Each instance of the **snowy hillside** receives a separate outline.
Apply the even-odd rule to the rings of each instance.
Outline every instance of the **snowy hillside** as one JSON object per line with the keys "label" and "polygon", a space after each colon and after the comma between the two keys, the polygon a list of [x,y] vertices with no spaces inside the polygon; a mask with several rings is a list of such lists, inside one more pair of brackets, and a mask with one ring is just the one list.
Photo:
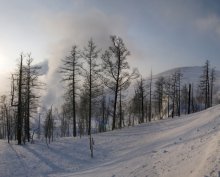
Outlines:
{"label": "snowy hillside", "polygon": [[13,144],[9,145],[6,141],[0,140],[0,176],[5,177],[11,177],[15,176],[22,177],[37,177],[41,176],[60,177],[154,177],[160,176],[167,177],[218,177],[220,174],[220,106],[218,105],[205,111],[178,118],[164,120],[147,124],[143,124],[135,127],[125,128],[120,130],[94,135],[95,143],[94,159],[90,158],[88,143],[88,137],[73,139],[74,138],[56,139],[48,148],[45,143],[37,141],[33,144],[28,144],[20,146]]}

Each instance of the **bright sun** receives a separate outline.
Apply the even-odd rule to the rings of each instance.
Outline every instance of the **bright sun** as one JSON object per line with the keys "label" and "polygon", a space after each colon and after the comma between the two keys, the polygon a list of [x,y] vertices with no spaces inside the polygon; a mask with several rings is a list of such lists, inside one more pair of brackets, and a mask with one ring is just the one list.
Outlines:
{"label": "bright sun", "polygon": [[4,74],[12,71],[12,70],[15,66],[16,65],[13,60],[8,57],[5,55],[1,53],[0,54],[0,64],[1,62],[0,67],[0,74]]}

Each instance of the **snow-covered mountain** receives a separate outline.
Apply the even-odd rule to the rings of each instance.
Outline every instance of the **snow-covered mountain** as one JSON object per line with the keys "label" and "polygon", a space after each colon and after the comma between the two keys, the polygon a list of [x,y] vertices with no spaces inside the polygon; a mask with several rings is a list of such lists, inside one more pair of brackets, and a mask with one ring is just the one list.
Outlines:
{"label": "snow-covered mountain", "polygon": [[[194,91],[196,91],[196,89],[200,82],[201,76],[203,72],[203,67],[201,66],[193,66],[191,67],[181,67],[168,70],[155,75],[153,75],[153,83],[159,78],[161,77],[168,78],[173,74],[176,72],[180,71],[182,75],[183,76],[181,81],[181,85],[187,84],[188,85],[189,83],[193,84],[194,88]],[[219,70],[215,70],[215,75],[214,92],[214,100],[220,100],[220,72]],[[149,80],[149,76],[148,78],[145,80]]]}
{"label": "snow-covered mountain", "polygon": [[[182,82],[188,84],[186,83],[191,83],[198,84],[201,76],[203,72],[203,67],[201,66],[193,66],[191,67],[181,67],[168,70],[155,75],[153,75],[153,79],[155,80],[162,76],[166,78],[167,78],[176,72],[178,72],[178,71],[183,75]],[[215,70],[216,74],[216,86],[220,86],[220,72],[219,70]]]}
{"label": "snow-covered mountain", "polygon": [[86,136],[81,138],[70,138],[56,139],[47,147],[46,143],[41,141],[37,141],[33,144],[27,144],[23,146],[16,145],[14,141],[9,145],[6,140],[0,140],[0,176],[5,177],[22,177],[26,176],[37,177],[45,176],[52,177],[142,177],[200,177],[204,176],[215,177],[219,176],[220,170],[220,143],[219,139],[220,135],[220,107],[219,105],[207,110],[197,113],[172,119],[168,119],[141,125],[134,127],[128,127],[120,130],[93,135],[95,143],[94,148],[94,158],[91,160],[89,148],[89,138]]}

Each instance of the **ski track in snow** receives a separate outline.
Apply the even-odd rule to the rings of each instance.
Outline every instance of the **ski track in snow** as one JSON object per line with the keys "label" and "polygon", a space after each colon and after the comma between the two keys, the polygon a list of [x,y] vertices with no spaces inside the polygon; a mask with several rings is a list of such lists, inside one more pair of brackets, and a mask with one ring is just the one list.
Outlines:
{"label": "ski track in snow", "polygon": [[132,127],[128,127],[120,130],[93,135],[95,141],[94,158],[90,159],[89,144],[88,137],[78,138],[69,138],[57,139],[48,146],[43,142],[35,141],[35,144],[28,144],[19,146],[14,141],[9,145],[6,141],[0,140],[0,177],[46,177],[44,176],[53,177],[160,177],[220,177],[220,106],[216,106],[207,110],[197,113],[172,119],[168,119]]}

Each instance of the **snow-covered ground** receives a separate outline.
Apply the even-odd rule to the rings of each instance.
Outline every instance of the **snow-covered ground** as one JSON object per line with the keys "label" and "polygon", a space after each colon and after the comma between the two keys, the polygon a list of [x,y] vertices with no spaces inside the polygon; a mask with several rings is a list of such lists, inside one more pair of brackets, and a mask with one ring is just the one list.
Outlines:
{"label": "snow-covered ground", "polygon": [[18,177],[36,177],[40,176],[61,177],[154,177],[158,176],[169,177],[220,177],[220,106],[216,106],[205,111],[187,116],[183,116],[178,118],[164,120],[148,124],[144,124],[134,127],[125,128],[120,130],[94,135],[95,143],[94,159],[90,158],[88,143],[88,137],[78,138],[71,138],[57,139],[47,147],[45,143],[36,140],[34,144],[28,144],[19,146],[14,143],[9,145],[6,141],[0,141],[0,177],[14,176]]}

